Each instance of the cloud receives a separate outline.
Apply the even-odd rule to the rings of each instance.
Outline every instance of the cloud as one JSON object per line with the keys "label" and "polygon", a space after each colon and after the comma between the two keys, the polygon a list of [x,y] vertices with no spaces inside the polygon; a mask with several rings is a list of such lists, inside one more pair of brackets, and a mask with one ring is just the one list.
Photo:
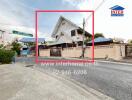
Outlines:
{"label": "cloud", "polygon": [[[67,3],[65,2],[69,3],[72,7],[73,5],[76,9],[83,10],[99,10],[100,8],[103,4],[103,2],[104,4],[106,0],[63,0],[63,2]],[[87,18],[87,17],[91,15],[90,13],[88,14],[84,13],[86,14],[82,13],[82,16]]]}
{"label": "cloud", "polygon": [[[32,23],[28,23],[32,21],[33,21],[33,16],[32,18],[33,13],[29,12],[31,11],[30,7],[29,9],[25,8],[19,0],[1,0],[0,3],[0,13],[1,11],[0,15],[2,18],[1,22],[0,23],[2,23],[14,25],[21,25],[28,26],[32,26]],[[28,22],[27,20],[28,18]]]}
{"label": "cloud", "polygon": [[[95,10],[97,7],[102,1],[103,0],[63,0],[63,2],[67,3],[72,6],[76,8],[74,9],[81,10]],[[77,19],[73,18],[72,17],[73,23],[75,19],[75,22],[80,22],[80,18],[81,20],[81,27],[83,22],[82,19],[85,18],[86,22],[86,26],[85,30],[91,33],[92,33],[92,18],[91,20],[92,16],[91,18],[92,13],[91,12],[87,12],[83,13],[81,12],[79,16],[78,15]]]}
{"label": "cloud", "polygon": [[[0,0],[0,20],[1,18],[0,23],[1,27],[0,28],[2,29],[9,30],[7,31],[12,30],[16,30],[29,33],[35,34],[34,31],[35,33],[34,25],[35,21],[34,16],[34,12],[36,8],[33,7],[28,5],[27,3],[22,0],[21,1],[19,0]],[[45,37],[48,39],[46,40],[51,40],[50,36],[48,35],[50,34],[45,33],[45,34],[39,31],[38,34],[39,37]]]}
{"label": "cloud", "polygon": [[[76,10],[78,9],[81,10],[96,10],[95,13],[95,32],[101,32],[105,34],[105,36],[110,37],[115,37],[128,38],[132,38],[131,33],[131,27],[129,26],[132,26],[131,23],[132,13],[131,11],[132,7],[131,5],[132,1],[130,1],[130,0],[126,2],[123,0],[117,1],[119,0],[112,0],[114,1],[108,0],[63,0],[60,3],[61,6],[63,2],[64,8],[67,7],[72,8]],[[34,0],[29,0],[27,3],[26,0],[0,0],[0,26],[4,26],[8,28],[9,28],[8,26],[21,27],[22,30],[28,31],[28,29],[32,28],[32,32],[34,32],[34,10],[36,9],[33,4],[34,2],[35,4]],[[111,17],[110,14],[110,10],[109,8],[117,4],[122,6],[125,7],[125,16],[121,18],[122,17]],[[90,14],[85,13],[80,13],[80,14],[77,18],[74,13],[73,15],[71,14],[67,15],[66,17],[77,24],[80,23],[82,24],[82,18],[87,18]],[[38,0],[36,5],[40,8],[42,8],[42,3],[41,3],[43,0]],[[90,22],[91,24],[91,19],[90,17],[87,23],[88,31],[91,31],[88,29],[91,29]],[[40,36],[50,37],[50,34],[48,33],[43,34],[43,32],[40,32],[41,35]],[[48,0],[44,0],[46,4],[50,7],[50,4]],[[50,1],[54,2],[56,1],[52,0]],[[26,27],[24,30],[23,27]],[[57,6],[56,4],[54,7]],[[105,1],[104,3],[102,2]],[[40,6],[41,4],[41,7]],[[69,6],[66,6],[67,5]]]}
{"label": "cloud", "polygon": [[[110,37],[112,38],[117,37],[127,39],[132,39],[131,30],[132,22],[131,24],[132,13],[131,11],[132,7],[131,5],[132,1],[130,0],[126,2],[123,0],[117,1],[119,0],[112,0],[114,1],[108,0],[83,0],[78,3],[77,2],[75,4],[75,1],[78,1],[76,0],[63,0],[66,2],[70,4],[70,5],[75,7],[75,9],[91,10],[95,10],[95,33],[98,32],[104,33],[105,36],[110,38]],[[116,6],[114,5],[119,5],[125,7],[124,13],[125,13],[124,17],[111,17],[111,12],[109,8],[113,6]],[[89,28],[85,28],[89,30],[90,29],[91,29],[90,25],[91,21],[91,19],[90,17],[87,23],[87,27]],[[89,15],[90,14],[82,14],[82,17],[83,15],[86,19]]]}
{"label": "cloud", "polygon": [[[16,30],[22,32],[33,34],[33,37],[35,37],[35,29],[31,27],[18,26],[4,25],[2,26],[0,26],[0,29],[4,30],[6,34],[5,33],[5,37],[4,37],[6,41],[11,41],[15,38],[20,38],[24,37],[20,35],[16,35],[12,34],[11,36],[12,30]],[[49,35],[49,34],[38,31],[38,37],[42,37],[46,39],[46,41],[52,41],[52,39]]]}

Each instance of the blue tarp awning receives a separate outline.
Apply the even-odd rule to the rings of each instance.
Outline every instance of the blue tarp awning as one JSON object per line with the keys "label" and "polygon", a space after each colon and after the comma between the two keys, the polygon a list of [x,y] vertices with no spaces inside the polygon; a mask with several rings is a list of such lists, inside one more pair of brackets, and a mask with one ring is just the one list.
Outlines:
{"label": "blue tarp awning", "polygon": [[[23,38],[18,41],[20,42],[28,43],[35,42],[36,42],[36,38]],[[46,40],[43,38],[38,38],[38,42],[41,43],[39,42],[44,42]]]}
{"label": "blue tarp awning", "polygon": [[[94,43],[98,43],[107,42],[111,42],[113,40],[109,38],[99,37],[94,39]],[[87,42],[90,43],[92,43],[92,41]]]}

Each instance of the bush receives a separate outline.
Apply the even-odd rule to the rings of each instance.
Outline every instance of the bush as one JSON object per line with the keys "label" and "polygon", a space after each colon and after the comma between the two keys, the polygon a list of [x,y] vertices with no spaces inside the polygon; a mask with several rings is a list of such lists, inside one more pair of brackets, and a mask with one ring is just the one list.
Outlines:
{"label": "bush", "polygon": [[12,43],[13,48],[11,49],[14,51],[16,51],[17,55],[20,55],[20,52],[21,44],[15,41],[15,42]]}
{"label": "bush", "polygon": [[11,50],[8,50],[0,49],[0,63],[4,64],[8,64],[12,62],[13,57],[15,54],[15,52]]}

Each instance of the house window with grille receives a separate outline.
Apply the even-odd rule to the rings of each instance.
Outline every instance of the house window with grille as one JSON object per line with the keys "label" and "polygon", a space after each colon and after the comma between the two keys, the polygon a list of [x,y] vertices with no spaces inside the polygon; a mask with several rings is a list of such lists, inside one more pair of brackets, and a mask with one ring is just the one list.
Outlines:
{"label": "house window with grille", "polygon": [[71,32],[71,36],[75,36],[75,30],[72,30]]}

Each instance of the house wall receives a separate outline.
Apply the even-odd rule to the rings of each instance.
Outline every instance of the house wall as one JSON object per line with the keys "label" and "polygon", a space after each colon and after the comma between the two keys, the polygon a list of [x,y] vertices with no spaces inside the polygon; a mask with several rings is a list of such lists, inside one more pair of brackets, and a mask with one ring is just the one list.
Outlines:
{"label": "house wall", "polygon": [[[69,36],[70,38],[71,36],[71,30],[77,29],[78,28],[68,23],[67,21],[63,20],[60,27],[59,27],[57,32],[56,35],[60,35],[61,32],[63,32]],[[65,24],[64,25],[64,23],[65,23]]]}
{"label": "house wall", "polygon": [[[83,41],[83,36],[82,34],[76,34],[76,36],[72,36],[72,39],[75,41]],[[84,37],[85,40],[87,38],[85,37]]]}
{"label": "house wall", "polygon": [[66,48],[62,50],[62,57],[80,57],[81,53],[81,49],[82,51],[81,47],[72,47],[70,48]]}
{"label": "house wall", "polygon": [[[123,58],[124,56],[125,58],[125,45],[121,44],[111,44],[109,45],[103,45],[95,46],[94,49],[94,58],[111,58],[115,60],[119,60]],[[61,51],[62,57],[67,57],[65,58],[74,57],[80,57],[82,53],[82,47],[73,47],[69,48],[65,48]],[[85,57],[92,58],[92,46],[90,46],[86,48],[85,53]],[[50,56],[50,49],[46,49],[44,50],[40,50],[40,56]]]}
{"label": "house wall", "polygon": [[[82,41],[83,40],[83,36],[80,34],[78,34],[76,29],[78,29],[78,27],[74,26],[66,21],[64,20],[63,20],[59,28],[58,29],[57,34],[56,32],[56,37],[58,34],[58,38],[60,36],[61,32],[65,34],[74,41],[79,40],[77,41]],[[71,31],[74,30],[75,30],[75,36],[71,36]],[[64,25],[64,23],[65,23],[65,24]],[[56,38],[56,40],[57,40],[57,39]]]}
{"label": "house wall", "polygon": [[[111,58],[115,60],[119,60],[125,57],[125,45],[123,44],[111,44],[109,45],[99,45],[94,47],[94,58],[108,58],[106,57]],[[87,48],[85,55],[87,57],[91,57],[89,56],[93,53],[91,51],[93,50],[90,50],[91,48],[90,46],[90,49],[88,50]]]}
{"label": "house wall", "polygon": [[40,52],[40,56],[50,57],[50,49],[40,49],[39,54]]}

